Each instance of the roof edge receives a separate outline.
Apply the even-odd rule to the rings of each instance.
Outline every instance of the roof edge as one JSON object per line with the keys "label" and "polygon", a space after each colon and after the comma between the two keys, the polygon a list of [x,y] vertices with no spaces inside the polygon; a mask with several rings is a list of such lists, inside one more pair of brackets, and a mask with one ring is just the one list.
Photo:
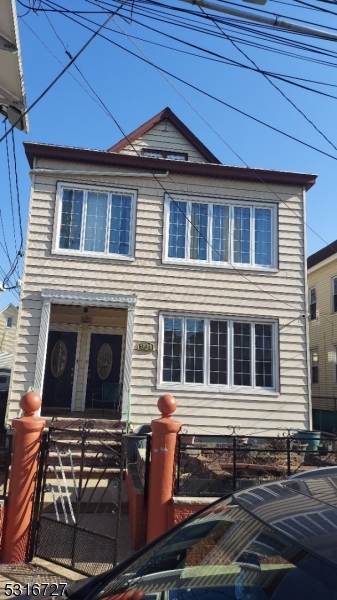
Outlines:
{"label": "roof edge", "polygon": [[310,269],[315,266],[324,261],[328,258],[334,256],[332,255],[337,254],[337,239],[315,253],[309,256],[307,260],[307,268]]}
{"label": "roof edge", "polygon": [[31,168],[33,168],[34,158],[41,158],[53,160],[80,162],[105,166],[130,168],[148,171],[153,174],[167,170],[173,173],[205,177],[251,181],[259,183],[278,183],[282,185],[294,185],[303,187],[308,191],[315,183],[317,175],[291,172],[249,168],[210,163],[202,163],[151,158],[105,151],[59,146],[28,142],[24,142],[25,152]]}

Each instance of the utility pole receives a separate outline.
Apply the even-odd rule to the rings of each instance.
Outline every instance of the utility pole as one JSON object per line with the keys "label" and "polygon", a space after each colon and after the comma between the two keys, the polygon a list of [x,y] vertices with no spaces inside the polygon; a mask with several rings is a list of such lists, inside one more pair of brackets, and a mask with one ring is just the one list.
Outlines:
{"label": "utility pole", "polygon": [[337,34],[323,30],[300,26],[294,23],[279,19],[277,15],[270,17],[252,13],[218,4],[207,0],[180,0],[183,2],[209,9],[217,12],[221,12],[227,14],[247,20],[256,21],[256,22],[285,29],[295,33],[308,35],[331,41],[337,41]]}

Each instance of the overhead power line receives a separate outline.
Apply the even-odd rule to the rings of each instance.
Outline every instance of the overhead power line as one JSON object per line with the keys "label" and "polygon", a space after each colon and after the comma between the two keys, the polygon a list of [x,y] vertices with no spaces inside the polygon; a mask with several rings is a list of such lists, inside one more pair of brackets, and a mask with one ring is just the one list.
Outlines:
{"label": "overhead power line", "polygon": [[[152,66],[194,90],[242,115],[250,119],[259,124],[263,125],[271,130],[297,142],[330,158],[337,161],[337,157],[325,151],[286,132],[246,112],[217,97],[193,84],[167,70],[157,65],[148,59],[128,49],[107,37],[104,34],[98,33],[98,35],[112,44],[120,48],[124,51],[134,56],[138,59]],[[92,30],[89,26],[78,21],[66,13],[63,14],[68,18],[81,25],[87,29]],[[0,142],[3,141],[1,137]]]}
{"label": "overhead power line", "polygon": [[14,128],[19,121],[31,110],[35,107],[38,103],[50,90],[58,81],[70,67],[79,57],[89,45],[113,17],[128,0],[124,0],[119,7],[115,12],[110,14],[109,16],[99,28],[93,34],[89,39],[69,62],[40,95],[22,114],[18,120],[12,126],[0,139],[0,144]]}

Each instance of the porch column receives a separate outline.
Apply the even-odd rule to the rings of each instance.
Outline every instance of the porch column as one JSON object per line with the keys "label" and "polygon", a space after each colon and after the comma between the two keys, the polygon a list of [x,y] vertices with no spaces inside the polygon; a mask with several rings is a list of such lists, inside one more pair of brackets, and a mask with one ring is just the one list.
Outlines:
{"label": "porch column", "polygon": [[20,407],[24,412],[24,416],[13,420],[12,424],[15,434],[8,497],[6,505],[1,557],[2,563],[24,563],[27,557],[33,511],[35,490],[42,431],[45,425],[45,420],[39,417],[34,416],[41,406],[41,399],[38,393],[29,392],[21,398]]}
{"label": "porch column", "polygon": [[172,413],[176,410],[177,403],[174,397],[168,393],[159,398],[157,405],[159,410],[162,414],[161,419],[151,421],[152,436],[151,451],[151,458],[149,479],[148,512],[147,537],[146,542],[148,543],[169,529],[169,506],[173,495],[175,456],[178,432],[181,430],[181,423],[171,418]]}
{"label": "porch column", "polygon": [[123,384],[123,392],[121,421],[127,421],[129,416],[129,410],[131,379],[132,365],[133,343],[133,338],[134,316],[135,304],[131,305],[129,304],[127,312],[127,326],[126,330],[125,351],[124,377]]}

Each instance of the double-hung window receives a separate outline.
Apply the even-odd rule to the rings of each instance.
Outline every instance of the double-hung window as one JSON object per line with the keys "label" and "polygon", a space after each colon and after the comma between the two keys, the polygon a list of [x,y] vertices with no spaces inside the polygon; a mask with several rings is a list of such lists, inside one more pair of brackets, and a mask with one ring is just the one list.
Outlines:
{"label": "double-hung window", "polygon": [[174,316],[164,315],[162,319],[162,352],[161,383],[188,384],[234,388],[267,389],[276,391],[276,364],[275,323],[259,322],[250,322],[237,320]]}
{"label": "double-hung window", "polygon": [[135,203],[135,193],[123,190],[75,188],[60,185],[58,189],[58,210],[56,239],[54,241],[54,250],[58,252],[95,255],[110,257],[129,258],[133,256],[134,221]]}
{"label": "double-hung window", "polygon": [[226,266],[234,265],[243,268],[271,269],[276,267],[277,248],[276,231],[276,209],[275,205],[244,203],[221,200],[198,200],[184,199],[167,195],[165,201],[165,231],[164,260],[170,262],[178,262],[197,263],[201,265]]}
{"label": "double-hung window", "polygon": [[317,301],[316,288],[314,287],[309,290],[309,297],[310,307],[309,305],[310,313],[310,321],[316,320],[317,316]]}

